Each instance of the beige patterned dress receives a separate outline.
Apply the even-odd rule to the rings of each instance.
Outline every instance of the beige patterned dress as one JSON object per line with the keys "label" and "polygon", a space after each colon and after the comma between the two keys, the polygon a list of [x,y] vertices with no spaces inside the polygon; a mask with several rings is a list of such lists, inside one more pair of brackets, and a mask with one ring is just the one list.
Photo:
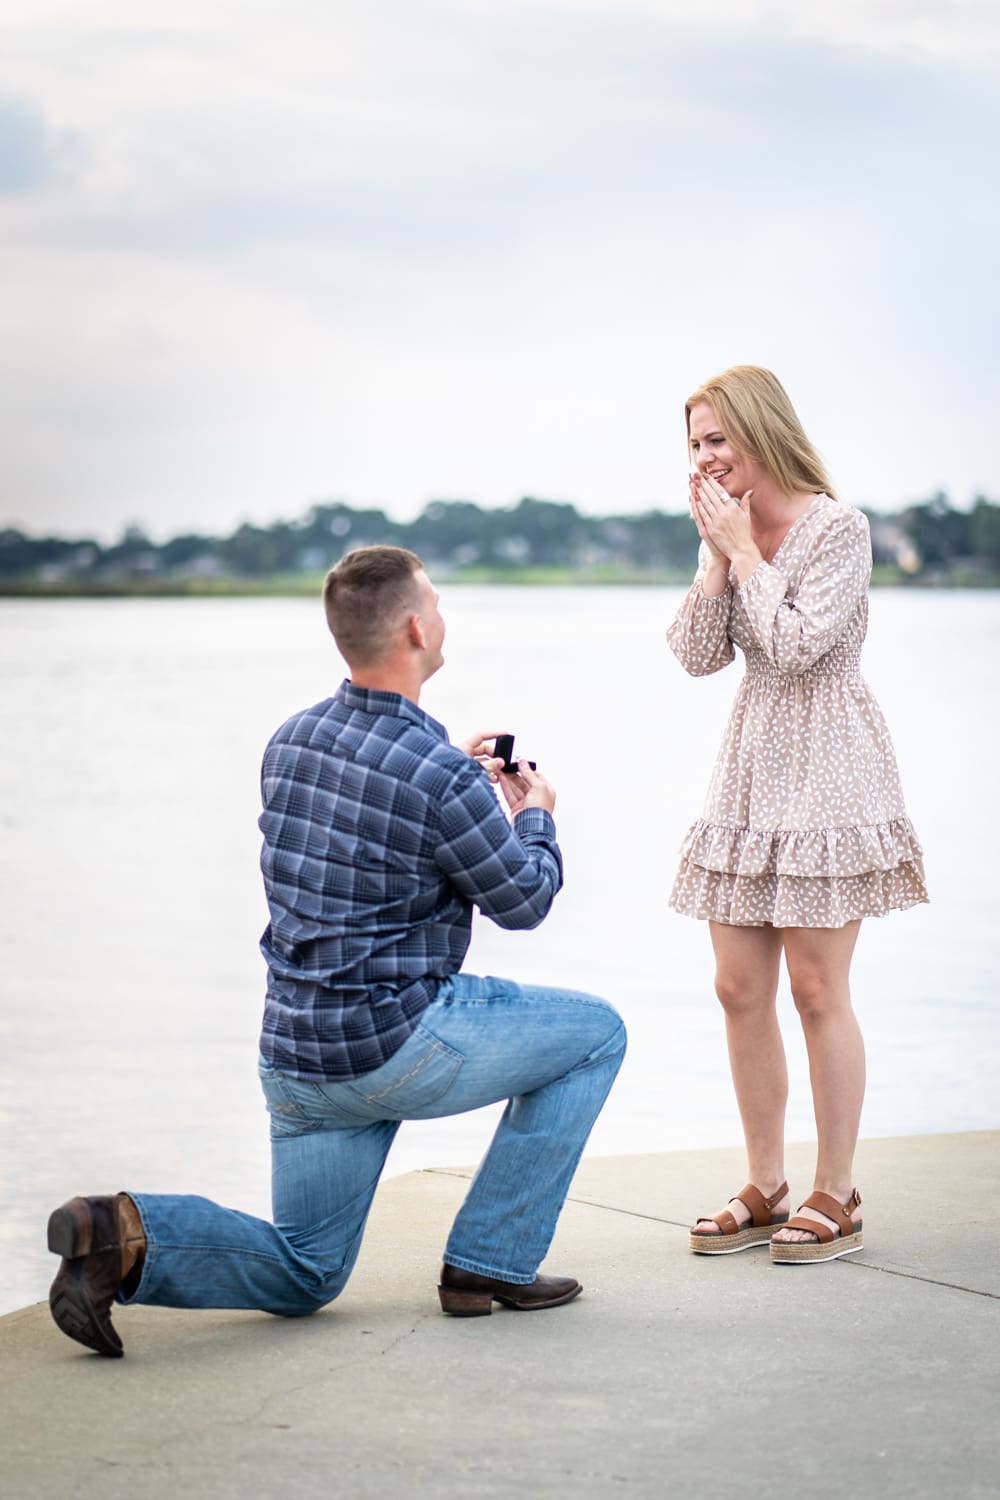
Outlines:
{"label": "beige patterned dress", "polygon": [[880,709],[860,672],[860,649],[866,633],[871,555],[868,522],[861,512],[819,493],[794,523],[770,563],[761,563],[742,586],[732,580],[720,596],[707,598],[700,587],[710,556],[703,543],[696,578],[667,634],[669,644],[688,673],[705,676],[731,663],[736,645],[745,653],[746,667],[715,766],[703,814],[686,835],[669,905],[682,914],[727,924],[837,928],[855,919],[880,915],[927,900],[921,848],[905,811],[892,743]]}

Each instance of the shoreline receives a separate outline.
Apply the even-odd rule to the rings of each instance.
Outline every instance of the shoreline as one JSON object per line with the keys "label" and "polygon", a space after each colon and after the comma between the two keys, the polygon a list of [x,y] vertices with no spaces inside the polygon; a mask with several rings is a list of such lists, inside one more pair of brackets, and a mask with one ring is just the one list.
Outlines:
{"label": "shoreline", "polygon": [[[78,580],[26,580],[0,579],[0,599],[209,598],[316,598],[320,593],[324,574],[318,573],[254,578],[109,579],[84,583]],[[487,569],[435,570],[435,578],[444,586],[556,588],[665,588],[688,587],[692,576],[690,571],[643,572],[611,569],[585,570],[546,568],[525,568],[506,570]],[[1000,588],[1000,574],[956,573],[924,576],[906,575],[893,568],[876,567],[872,572],[871,588],[931,592],[968,591],[983,592]]]}

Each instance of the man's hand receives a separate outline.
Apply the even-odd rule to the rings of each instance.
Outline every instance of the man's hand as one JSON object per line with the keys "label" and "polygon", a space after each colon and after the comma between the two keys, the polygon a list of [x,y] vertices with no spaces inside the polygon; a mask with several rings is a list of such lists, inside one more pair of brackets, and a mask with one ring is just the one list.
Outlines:
{"label": "man's hand", "polygon": [[541,808],[552,814],[555,806],[556,792],[544,776],[532,770],[527,760],[519,759],[517,774],[500,775],[499,784],[512,816],[531,807]]}
{"label": "man's hand", "polygon": [[455,747],[477,761],[487,773],[491,782],[496,783],[503,766],[503,760],[493,755],[497,735],[505,731],[476,732],[455,743]]}

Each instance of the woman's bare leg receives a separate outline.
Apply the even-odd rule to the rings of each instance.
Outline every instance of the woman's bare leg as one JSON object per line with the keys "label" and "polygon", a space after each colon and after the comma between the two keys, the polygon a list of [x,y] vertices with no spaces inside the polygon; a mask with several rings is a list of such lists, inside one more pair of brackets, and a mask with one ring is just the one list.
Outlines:
{"label": "woman's bare leg", "polygon": [[[784,1182],[784,1120],[788,1086],[785,1057],[776,1014],[776,997],[783,933],[771,926],[741,927],[709,922],[716,962],[716,991],[724,1009],[730,1064],[746,1142],[749,1181],[767,1198]],[[741,1202],[732,1199],[727,1206],[739,1225],[749,1221],[749,1212]],[[775,1212],[787,1213],[787,1197],[775,1206]],[[711,1220],[699,1220],[699,1229],[714,1230]]]}
{"label": "woman's bare leg", "polygon": [[[850,966],[861,923],[856,921],[838,929],[784,928],[784,951],[793,997],[802,1023],[808,1055],[818,1141],[818,1151],[814,1189],[828,1194],[842,1204],[847,1202],[853,1187],[853,1159],[858,1135],[865,1085],[865,1055],[861,1032],[851,1005],[849,982]],[[816,1238],[803,1231],[781,1230],[775,1237],[784,1242],[807,1241]],[[822,1214],[806,1209],[803,1216],[827,1222]],[[856,1208],[852,1217],[861,1219],[861,1209]]]}

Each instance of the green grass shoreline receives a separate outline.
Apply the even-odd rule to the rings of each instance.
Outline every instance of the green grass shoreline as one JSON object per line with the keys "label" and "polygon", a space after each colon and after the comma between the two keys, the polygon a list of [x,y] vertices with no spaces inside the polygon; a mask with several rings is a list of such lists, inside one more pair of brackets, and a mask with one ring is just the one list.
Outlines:
{"label": "green grass shoreline", "polygon": [[[320,571],[263,577],[182,578],[77,580],[0,579],[0,598],[171,598],[318,597],[324,576]],[[617,568],[584,569],[533,567],[502,569],[468,567],[452,572],[434,571],[436,582],[452,585],[575,587],[656,587],[681,586],[690,582],[691,571],[642,571]],[[912,588],[1000,588],[1000,573],[957,571],[911,576],[893,567],[880,566],[873,569],[872,585]]]}

